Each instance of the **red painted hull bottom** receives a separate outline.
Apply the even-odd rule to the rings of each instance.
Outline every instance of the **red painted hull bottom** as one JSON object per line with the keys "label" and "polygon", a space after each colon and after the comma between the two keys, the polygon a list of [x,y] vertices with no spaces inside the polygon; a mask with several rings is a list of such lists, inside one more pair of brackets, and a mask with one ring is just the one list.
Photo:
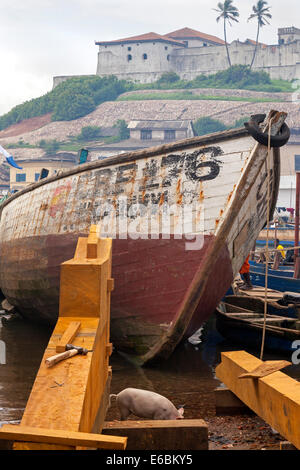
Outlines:
{"label": "red painted hull bottom", "polygon": [[[186,240],[166,240],[113,240],[113,276],[115,280],[115,287],[111,301],[111,338],[115,346],[119,349],[140,355],[147,353],[170,328],[171,324],[179,317],[182,309],[186,304],[189,291],[194,285],[207,254],[214,244],[215,236],[205,236],[204,247],[198,251],[186,251]],[[5,266],[0,266],[1,278],[1,287],[8,300],[19,309],[22,314],[29,319],[54,325],[58,315],[60,263],[73,257],[79,233],[14,240],[1,245],[1,253],[5,252]],[[214,311],[216,306],[228,289],[233,279],[232,267],[227,248],[225,244],[219,257],[215,260],[205,280],[205,285],[196,309],[188,322],[178,336],[185,338],[193,334]],[[176,345],[172,344],[169,349],[172,350]]]}

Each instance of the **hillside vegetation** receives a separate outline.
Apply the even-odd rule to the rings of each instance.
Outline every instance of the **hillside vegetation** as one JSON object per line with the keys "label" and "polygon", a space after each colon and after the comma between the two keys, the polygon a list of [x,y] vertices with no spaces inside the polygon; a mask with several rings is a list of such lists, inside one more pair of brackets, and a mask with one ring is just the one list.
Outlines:
{"label": "hillside vegetation", "polygon": [[[11,111],[0,117],[0,131],[13,124],[18,123],[26,119],[51,113],[51,121],[68,121],[80,118],[92,112],[102,103],[108,101],[114,101],[122,94],[129,91],[152,89],[163,90],[172,89],[185,90],[181,93],[177,93],[176,99],[203,99],[203,97],[195,97],[189,93],[187,89],[200,88],[242,89],[273,92],[289,92],[293,91],[291,82],[279,81],[272,81],[266,72],[252,72],[248,66],[237,65],[232,67],[225,71],[207,76],[201,75],[190,81],[181,80],[174,72],[164,74],[157,82],[149,84],[138,84],[118,79],[114,76],[101,78],[97,76],[80,77],[72,78],[58,85],[55,89],[40,97],[26,102],[15,107]],[[163,99],[154,94],[146,99]],[[205,98],[213,100],[218,99],[214,96]],[[176,98],[169,95],[170,100]]]}
{"label": "hillside vegetation", "polygon": [[20,122],[25,119],[43,115],[52,112],[51,121],[67,121],[77,119],[90,113],[100,104],[106,101],[113,101],[122,93],[128,90],[128,84],[124,81],[119,81],[115,76],[101,78],[97,76],[90,77],[80,77],[72,78],[60,84],[51,91],[40,97],[26,102],[13,108],[11,111],[0,117],[0,131],[11,125]]}

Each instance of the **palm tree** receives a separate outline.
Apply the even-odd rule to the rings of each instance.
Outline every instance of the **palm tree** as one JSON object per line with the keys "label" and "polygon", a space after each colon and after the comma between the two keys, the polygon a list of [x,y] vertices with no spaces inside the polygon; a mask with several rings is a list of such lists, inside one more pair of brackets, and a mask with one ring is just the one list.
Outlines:
{"label": "palm tree", "polygon": [[257,19],[257,25],[258,23],[257,31],[257,35],[255,48],[254,53],[250,67],[251,69],[252,67],[256,56],[258,45],[258,40],[260,31],[260,27],[261,28],[267,24],[271,23],[267,20],[272,18],[272,15],[270,13],[270,6],[266,6],[268,5],[267,1],[262,0],[258,0],[257,4],[253,6],[253,13],[249,16],[248,21],[252,19]]}
{"label": "palm tree", "polygon": [[233,4],[233,0],[225,0],[224,3],[219,2],[217,6],[218,6],[218,9],[213,9],[219,13],[219,15],[216,20],[218,23],[220,19],[223,18],[224,22],[224,37],[226,48],[229,66],[231,67],[231,63],[229,51],[228,47],[226,30],[226,26],[227,20],[230,26],[231,26],[232,21],[239,22],[238,17],[239,17],[239,13],[238,8],[236,8]]}

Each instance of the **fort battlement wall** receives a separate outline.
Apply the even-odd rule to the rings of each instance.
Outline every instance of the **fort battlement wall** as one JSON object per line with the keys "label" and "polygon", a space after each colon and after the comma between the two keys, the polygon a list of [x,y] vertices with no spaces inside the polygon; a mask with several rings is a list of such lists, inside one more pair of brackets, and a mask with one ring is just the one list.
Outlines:
{"label": "fort battlement wall", "polygon": [[[99,47],[96,75],[101,76],[115,75],[119,78],[144,83],[151,83],[159,79],[163,73],[174,72],[179,75],[181,79],[191,80],[202,74],[209,75],[228,68],[228,59],[224,41],[184,27],[182,30],[163,36],[152,33],[109,42],[95,42]],[[274,79],[292,80],[300,79],[300,30],[294,27],[278,29],[278,44],[274,45],[258,44],[253,70],[267,72]],[[228,45],[232,65],[250,65],[255,51],[255,41],[248,40],[244,42],[237,40]],[[54,87],[71,76],[54,77]]]}

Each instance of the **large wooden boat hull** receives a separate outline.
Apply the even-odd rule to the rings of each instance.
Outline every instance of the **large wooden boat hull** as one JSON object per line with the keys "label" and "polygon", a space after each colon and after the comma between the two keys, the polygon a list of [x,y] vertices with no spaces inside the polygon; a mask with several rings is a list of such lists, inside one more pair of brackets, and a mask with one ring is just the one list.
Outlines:
{"label": "large wooden boat hull", "polygon": [[[186,140],[172,144],[89,163],[39,182],[19,192],[3,204],[0,229],[0,286],[5,296],[27,318],[54,324],[58,313],[60,263],[72,258],[78,237],[88,233],[91,224],[98,224],[101,235],[113,237],[113,274],[115,286],[111,301],[111,338],[117,348],[140,355],[145,362],[168,356],[181,339],[190,335],[213,313],[217,304],[224,295],[251,249],[267,218],[266,190],[267,186],[267,148],[259,144],[244,129],[240,129]],[[273,149],[270,160],[271,172],[271,213],[275,207],[279,183],[279,150]],[[182,216],[186,208],[188,216]]]}

